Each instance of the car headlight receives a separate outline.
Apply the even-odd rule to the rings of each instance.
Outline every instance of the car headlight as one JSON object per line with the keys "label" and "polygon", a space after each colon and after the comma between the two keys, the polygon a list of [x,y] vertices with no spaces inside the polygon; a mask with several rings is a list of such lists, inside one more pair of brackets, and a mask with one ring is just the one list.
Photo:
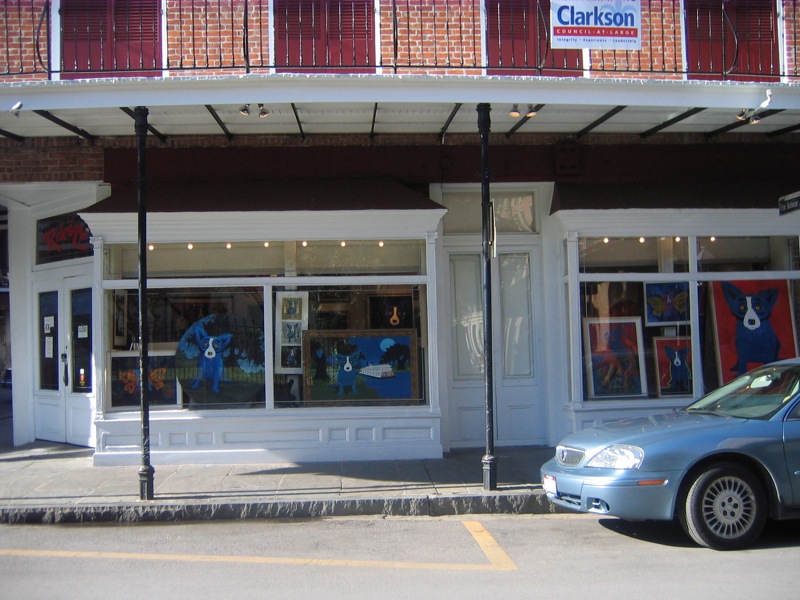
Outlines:
{"label": "car headlight", "polygon": [[641,448],[629,445],[616,444],[607,447],[603,449],[595,455],[587,462],[587,466],[591,467],[615,469],[635,469],[640,466],[644,456],[644,452]]}

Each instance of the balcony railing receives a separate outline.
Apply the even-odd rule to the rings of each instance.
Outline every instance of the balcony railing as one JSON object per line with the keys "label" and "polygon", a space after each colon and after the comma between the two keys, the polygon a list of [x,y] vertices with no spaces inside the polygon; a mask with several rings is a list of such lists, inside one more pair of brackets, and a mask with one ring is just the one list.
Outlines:
{"label": "balcony railing", "polygon": [[549,0],[217,0],[169,0],[163,14],[161,0],[132,0],[108,3],[62,0],[58,15],[49,0],[0,0],[0,75],[6,80],[135,76],[223,75],[256,72],[299,72],[503,75],[680,79],[795,80],[799,77],[798,48],[800,29],[800,0],[642,0],[642,46],[640,50],[553,50],[549,41]]}

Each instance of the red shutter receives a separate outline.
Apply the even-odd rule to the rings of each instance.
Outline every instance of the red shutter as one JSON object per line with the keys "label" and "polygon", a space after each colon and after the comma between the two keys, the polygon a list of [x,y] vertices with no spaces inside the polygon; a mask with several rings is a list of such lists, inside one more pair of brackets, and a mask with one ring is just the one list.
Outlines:
{"label": "red shutter", "polygon": [[689,78],[746,80],[750,81],[779,79],[779,69],[776,4],[773,0],[741,0],[725,3],[721,0],[686,0],[685,7],[686,14],[687,50]]}
{"label": "red shutter", "polygon": [[369,72],[374,64],[374,49],[373,0],[276,0],[274,4],[275,26],[275,63],[279,70],[296,71]]}
{"label": "red shutter", "polygon": [[159,38],[160,24],[159,0],[141,0],[134,2],[127,0],[115,0],[114,23],[115,34],[114,39],[115,65],[119,68],[126,70],[151,71],[160,67],[160,42]]}
{"label": "red shutter", "polygon": [[550,0],[487,0],[487,47],[489,74],[496,75],[521,75],[533,73],[551,76],[565,75],[575,77],[582,68],[582,50],[551,49],[550,44]]}
{"label": "red shutter", "polygon": [[67,72],[102,70],[106,68],[107,57],[105,53],[106,41],[109,36],[109,3],[105,0],[63,0],[61,10],[62,71]]}
{"label": "red shutter", "polygon": [[160,67],[160,0],[62,0],[61,15],[62,77],[66,79],[93,77],[158,75]]}

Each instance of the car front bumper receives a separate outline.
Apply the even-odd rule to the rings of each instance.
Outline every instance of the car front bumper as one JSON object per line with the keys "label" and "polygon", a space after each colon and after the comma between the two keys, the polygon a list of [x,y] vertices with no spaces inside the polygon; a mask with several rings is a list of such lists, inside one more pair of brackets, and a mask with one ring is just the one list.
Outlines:
{"label": "car front bumper", "polygon": [[672,520],[681,472],[643,472],[636,469],[620,470],[589,468],[565,468],[560,466],[554,458],[542,466],[541,473],[542,481],[549,500],[557,505],[581,512],[612,515],[628,520]]}

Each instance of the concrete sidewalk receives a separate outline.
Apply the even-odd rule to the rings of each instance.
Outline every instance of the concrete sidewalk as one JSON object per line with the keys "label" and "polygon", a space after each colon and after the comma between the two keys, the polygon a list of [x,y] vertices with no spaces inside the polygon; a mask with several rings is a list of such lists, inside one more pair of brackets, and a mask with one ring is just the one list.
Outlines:
{"label": "concrete sidewalk", "polygon": [[73,446],[38,442],[18,448],[0,447],[0,523],[133,522],[257,518],[287,518],[360,515],[429,516],[487,513],[555,513],[540,487],[539,467],[553,455],[553,449],[545,447],[498,448],[495,454],[498,461],[498,490],[483,491],[482,450],[451,451],[444,459],[334,463],[155,466],[155,499],[140,502],[138,467],[93,467],[92,450]]}

